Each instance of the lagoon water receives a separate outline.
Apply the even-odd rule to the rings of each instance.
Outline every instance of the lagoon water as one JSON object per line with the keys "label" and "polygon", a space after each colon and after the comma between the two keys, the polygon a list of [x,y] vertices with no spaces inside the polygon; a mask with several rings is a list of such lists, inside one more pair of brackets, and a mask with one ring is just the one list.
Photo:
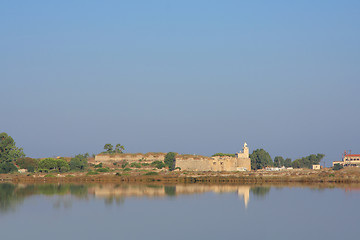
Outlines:
{"label": "lagoon water", "polygon": [[360,191],[350,186],[338,188],[313,188],[298,186],[275,187],[267,186],[221,185],[203,185],[199,184],[168,186],[158,185],[111,185],[107,184],[97,185],[67,185],[51,184],[29,185],[0,184],[0,235],[3,240],[18,239],[130,239],[320,239],[357,239],[360,235]]}

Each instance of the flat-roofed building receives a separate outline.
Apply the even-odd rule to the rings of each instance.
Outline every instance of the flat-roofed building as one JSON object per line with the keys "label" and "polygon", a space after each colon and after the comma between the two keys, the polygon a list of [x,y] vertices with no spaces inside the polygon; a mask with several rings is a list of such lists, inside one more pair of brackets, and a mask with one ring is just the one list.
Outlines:
{"label": "flat-roofed building", "polygon": [[342,161],[334,161],[333,163],[333,167],[335,164],[339,164],[345,166],[360,166],[360,154],[345,154]]}

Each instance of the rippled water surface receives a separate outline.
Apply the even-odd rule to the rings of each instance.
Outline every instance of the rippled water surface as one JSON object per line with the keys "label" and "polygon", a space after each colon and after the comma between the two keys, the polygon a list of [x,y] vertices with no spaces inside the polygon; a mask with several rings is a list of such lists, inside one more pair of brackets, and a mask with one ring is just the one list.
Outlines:
{"label": "rippled water surface", "polygon": [[199,184],[168,186],[160,185],[76,185],[66,185],[50,184],[28,185],[0,184],[0,239],[126,239],[357,239],[360,235],[360,192],[356,187],[346,186],[337,187],[312,188],[299,186],[285,187],[231,185],[203,185]]}

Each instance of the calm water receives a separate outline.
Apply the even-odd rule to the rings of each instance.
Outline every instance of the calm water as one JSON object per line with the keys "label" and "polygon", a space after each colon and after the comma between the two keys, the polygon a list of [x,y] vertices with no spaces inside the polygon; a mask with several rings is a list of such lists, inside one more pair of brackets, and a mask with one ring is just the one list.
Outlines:
{"label": "calm water", "polygon": [[360,235],[360,192],[355,188],[323,188],[291,187],[275,187],[222,185],[218,186],[208,185],[179,185],[173,186],[151,185],[24,185],[0,184],[0,239],[111,239],[357,239]]}

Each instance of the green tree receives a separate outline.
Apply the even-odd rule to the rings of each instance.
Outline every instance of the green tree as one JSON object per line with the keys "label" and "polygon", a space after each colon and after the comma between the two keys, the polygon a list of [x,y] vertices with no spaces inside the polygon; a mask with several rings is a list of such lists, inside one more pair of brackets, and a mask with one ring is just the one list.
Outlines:
{"label": "green tree", "polygon": [[320,163],[320,162],[323,158],[326,155],[322,154],[311,154],[311,155],[298,159],[294,160],[292,163],[292,167],[295,168],[306,168],[311,169],[312,167],[312,165],[316,165]]}
{"label": "green tree", "polygon": [[274,159],[274,166],[276,167],[280,167],[284,166],[285,159],[284,161],[283,157],[279,156],[276,156]]}
{"label": "green tree", "polygon": [[2,133],[0,133],[0,163],[8,162],[9,163],[13,162],[19,158],[25,157],[25,153],[24,155],[23,150],[24,149],[16,147],[15,142],[11,136],[8,136],[8,134],[4,132]]}
{"label": "green tree", "polygon": [[286,158],[284,162],[284,166],[287,168],[292,166],[292,162],[291,158]]}
{"label": "green tree", "polygon": [[79,154],[72,158],[71,159],[69,165],[70,165],[70,169],[76,171],[82,171],[86,169],[88,165],[88,154]]}
{"label": "green tree", "polygon": [[70,170],[70,167],[68,162],[63,159],[59,158],[61,159],[56,159],[56,163],[57,165],[56,169],[60,172],[66,172]]}
{"label": "green tree", "polygon": [[16,160],[16,165],[23,169],[27,169],[30,172],[34,172],[34,170],[38,169],[38,160],[33,158],[26,157],[24,158],[20,158]]}
{"label": "green tree", "polygon": [[0,163],[0,173],[8,173],[18,171],[17,167],[12,163],[10,162],[2,162],[4,163]]}
{"label": "green tree", "polygon": [[106,149],[106,152],[111,153],[113,153],[113,145],[108,143],[109,144],[105,144],[104,147],[105,151]]}
{"label": "green tree", "polygon": [[253,170],[260,169],[264,169],[262,168],[273,166],[273,162],[268,152],[267,152],[263,149],[255,149],[251,155],[250,153],[251,163],[251,167]]}
{"label": "green tree", "polygon": [[125,148],[124,146],[120,144],[116,144],[115,148],[115,152],[118,153],[124,153],[122,152],[126,149]]}
{"label": "green tree", "polygon": [[176,155],[176,153],[172,152],[168,152],[165,156],[164,162],[165,164],[169,169],[171,171],[175,169]]}
{"label": "green tree", "polygon": [[68,163],[63,159],[45,158],[47,159],[40,160],[38,165],[39,167],[39,169],[46,170],[56,170],[60,172],[66,172],[70,170],[70,167]]}

